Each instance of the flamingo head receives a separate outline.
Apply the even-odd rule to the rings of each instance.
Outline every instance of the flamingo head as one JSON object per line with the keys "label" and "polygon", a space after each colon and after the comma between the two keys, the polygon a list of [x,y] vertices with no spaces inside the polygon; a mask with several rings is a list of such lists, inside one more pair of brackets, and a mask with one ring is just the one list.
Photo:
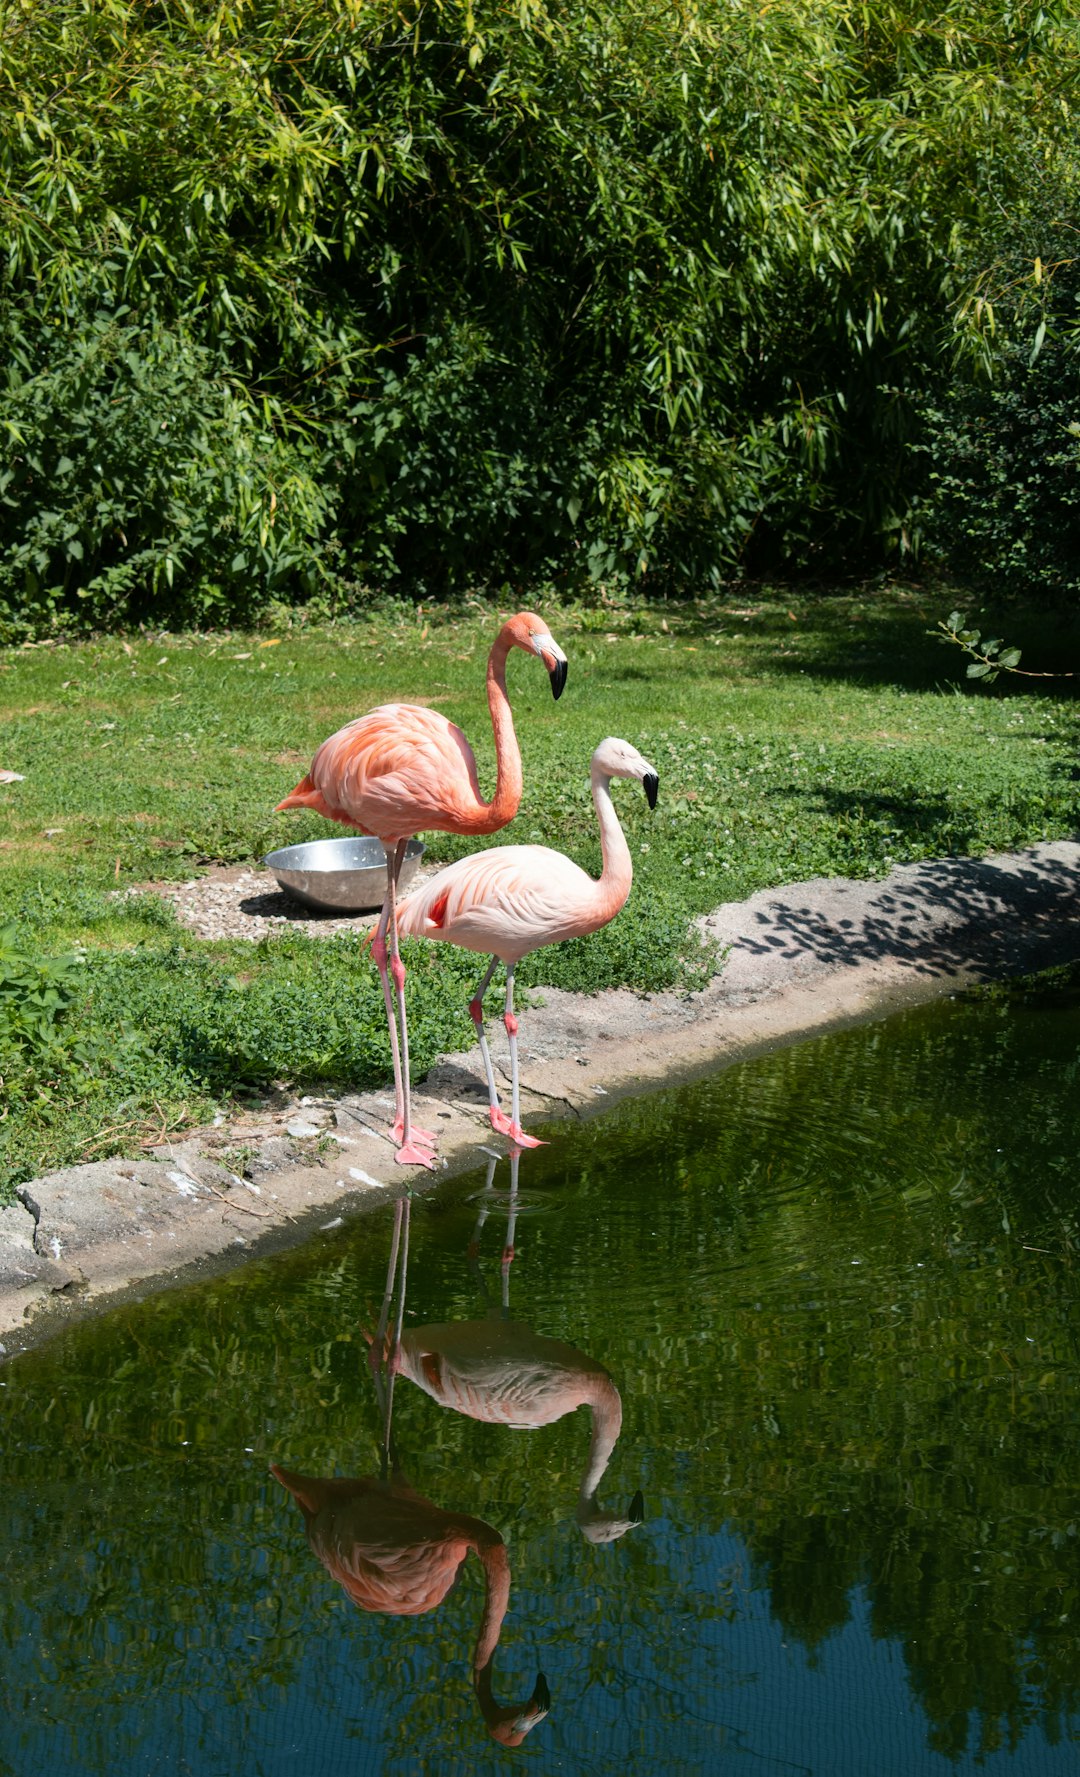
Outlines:
{"label": "flamingo head", "polygon": [[644,1501],[640,1488],[634,1495],[626,1516],[604,1514],[593,1499],[580,1503],[576,1514],[579,1527],[586,1540],[595,1545],[604,1544],[618,1540],[630,1530],[639,1527],[644,1521]]}
{"label": "flamingo head", "polygon": [[655,769],[629,742],[610,736],[601,742],[595,750],[592,759],[592,770],[594,778],[609,779],[616,776],[637,779],[642,782],[650,808],[655,808],[658,794],[659,778]]}
{"label": "flamingo head", "polygon": [[552,637],[544,620],[532,612],[520,612],[506,624],[503,632],[509,643],[539,657],[549,674],[554,698],[559,698],[565,686],[568,668],[567,657]]}
{"label": "flamingo head", "polygon": [[498,1706],[486,1712],[488,1733],[498,1743],[509,1748],[518,1747],[531,1730],[549,1713],[551,1706],[550,1691],[544,1674],[539,1671],[532,1697],[523,1705]]}

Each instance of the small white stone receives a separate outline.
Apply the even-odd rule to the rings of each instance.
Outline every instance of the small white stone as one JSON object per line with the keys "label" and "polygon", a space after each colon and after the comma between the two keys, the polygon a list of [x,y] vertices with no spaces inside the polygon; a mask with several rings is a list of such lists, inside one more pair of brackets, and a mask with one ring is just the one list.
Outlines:
{"label": "small white stone", "polygon": [[373,1177],[361,1169],[350,1167],[348,1171],[350,1177],[372,1187],[385,1189],[384,1182]]}
{"label": "small white stone", "polygon": [[176,1186],[178,1193],[188,1197],[197,1197],[201,1188],[199,1184],[184,1173],[177,1171],[170,1171],[167,1176]]}

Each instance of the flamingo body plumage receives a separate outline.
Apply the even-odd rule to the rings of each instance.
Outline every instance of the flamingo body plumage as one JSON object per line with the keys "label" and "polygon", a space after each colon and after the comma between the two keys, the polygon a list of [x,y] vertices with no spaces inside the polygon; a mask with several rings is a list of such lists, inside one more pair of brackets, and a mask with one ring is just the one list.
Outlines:
{"label": "flamingo body plumage", "polygon": [[517,1746],[550,1709],[550,1693],[541,1673],[526,1704],[499,1705],[492,1692],[492,1663],[510,1598],[510,1568],[505,1543],[495,1528],[468,1514],[444,1510],[414,1490],[403,1477],[318,1478],[297,1473],[274,1464],[269,1472],[292,1494],[303,1515],[310,1548],[359,1609],[399,1616],[419,1615],[437,1608],[452,1588],[470,1551],[477,1554],[485,1575],[485,1601],[473,1656],[473,1687],[491,1737],[503,1745]]}
{"label": "flamingo body plumage", "polygon": [[491,801],[483,800],[475,758],[464,732],[435,709],[397,702],[380,705],[343,726],[318,747],[309,771],[277,809],[306,808],[381,840],[387,859],[387,891],[372,943],[386,1006],[395,1084],[395,1120],[393,1132],[398,1163],[435,1167],[433,1135],[412,1125],[404,969],[398,949],[397,883],[408,839],[420,831],[439,830],[468,836],[495,833],[517,813],[522,791],[521,760],[506,687],[506,664],[512,647],[540,657],[549,673],[554,697],[559,698],[566,681],[567,659],[538,615],[523,611],[504,624],[490,650],[487,672],[487,691],[496,751],[497,780]]}
{"label": "flamingo body plumage", "polygon": [[507,824],[521,798],[520,772],[511,768],[512,794],[488,804],[482,796],[474,754],[463,731],[440,713],[425,706],[391,703],[378,706],[343,726],[319,746],[308,774],[278,808],[305,807],[381,840],[390,847],[420,831],[437,830],[468,834],[488,834]]}
{"label": "flamingo body plumage", "polygon": [[593,1543],[613,1541],[642,1520],[644,1507],[637,1493],[627,1515],[608,1515],[597,1505],[596,1494],[620,1434],[623,1410],[619,1392],[604,1366],[568,1343],[539,1334],[515,1320],[489,1320],[435,1324],[406,1330],[394,1357],[396,1368],[440,1405],[476,1420],[519,1430],[531,1430],[551,1424],[584,1405],[593,1418],[590,1448],[579,1488],[576,1518],[583,1535]]}
{"label": "flamingo body plumage", "polygon": [[[520,1126],[516,1018],[513,1011],[513,974],[516,963],[536,949],[601,929],[621,911],[629,896],[633,875],[631,855],[610,795],[610,780],[617,776],[641,780],[650,806],[655,806],[659,778],[654,768],[627,742],[610,736],[595,749],[591,764],[592,794],[600,828],[603,869],[596,880],[563,854],[544,846],[506,846],[473,854],[445,868],[405,899],[397,910],[398,932],[407,935],[451,942],[465,949],[489,953],[493,959],[468,1008],[477,1032],[489,1088],[489,1116],[493,1128],[521,1146],[539,1145]],[[483,1027],[483,996],[499,961],[507,967],[507,993],[504,1018],[511,1051],[512,1113],[509,1120],[501,1109]]]}

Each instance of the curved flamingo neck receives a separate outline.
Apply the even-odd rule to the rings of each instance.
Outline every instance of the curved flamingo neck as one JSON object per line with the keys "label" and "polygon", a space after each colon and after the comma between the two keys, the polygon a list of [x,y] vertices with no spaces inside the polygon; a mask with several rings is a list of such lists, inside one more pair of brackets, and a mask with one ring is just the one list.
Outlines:
{"label": "curved flamingo neck", "polygon": [[474,1545],[484,1569],[485,1581],[485,1596],[484,1609],[473,1656],[474,1680],[482,1708],[485,1696],[492,1702],[490,1674],[491,1665],[509,1602],[510,1586],[510,1567],[505,1545],[499,1540],[482,1543],[478,1540]]}
{"label": "curved flamingo neck", "polygon": [[592,1409],[592,1435],[586,1467],[579,1488],[579,1507],[591,1500],[607,1467],[621,1430],[622,1416],[621,1398],[615,1385],[606,1374],[599,1374],[590,1380],[590,1386],[583,1399]]}
{"label": "curved flamingo neck", "polygon": [[517,814],[523,788],[522,764],[506,684],[507,659],[514,640],[512,626],[508,624],[500,632],[490,650],[487,669],[487,695],[492,724],[496,756],[497,779],[494,797],[478,811],[479,819],[467,829],[470,833],[483,834],[498,831]]}
{"label": "curved flamingo neck", "polygon": [[619,912],[629,896],[633,877],[631,854],[619,821],[610,792],[610,777],[594,764],[592,771],[592,795],[599,823],[603,866],[597,889],[597,910],[600,916],[598,923],[605,923]]}

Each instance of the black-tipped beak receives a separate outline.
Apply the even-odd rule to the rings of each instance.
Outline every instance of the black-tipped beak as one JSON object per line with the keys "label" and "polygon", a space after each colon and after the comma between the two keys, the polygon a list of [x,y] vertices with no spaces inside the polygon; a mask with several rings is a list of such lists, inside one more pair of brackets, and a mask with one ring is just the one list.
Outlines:
{"label": "black-tipped beak", "polygon": [[565,686],[568,672],[568,663],[564,660],[559,660],[548,670],[554,699],[559,699]]}
{"label": "black-tipped beak", "polygon": [[551,1707],[551,1697],[549,1687],[543,1672],[538,1672],[536,1683],[529,1707],[547,1713]]}
{"label": "black-tipped beak", "polygon": [[635,1493],[629,1507],[629,1518],[634,1526],[640,1525],[644,1520],[644,1503],[642,1490],[638,1489]]}
{"label": "black-tipped beak", "polygon": [[643,785],[650,809],[654,809],[657,801],[659,784],[658,776],[654,773],[648,773],[643,780]]}

